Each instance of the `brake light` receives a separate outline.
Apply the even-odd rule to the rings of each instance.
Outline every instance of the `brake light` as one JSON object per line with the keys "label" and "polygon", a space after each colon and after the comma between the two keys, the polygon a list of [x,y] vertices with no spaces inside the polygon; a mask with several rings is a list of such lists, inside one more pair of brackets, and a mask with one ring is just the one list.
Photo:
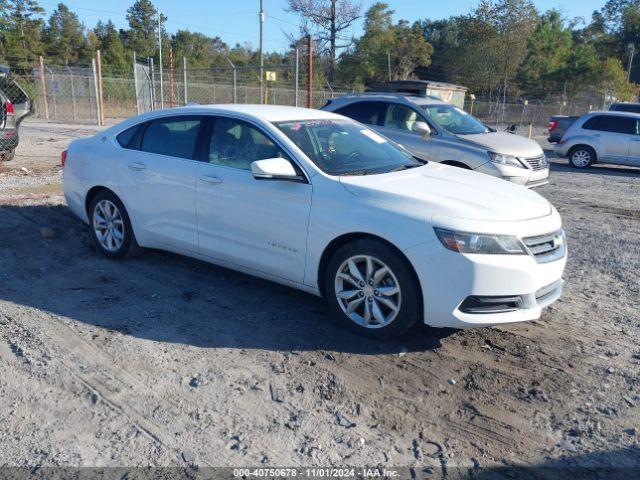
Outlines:
{"label": "brake light", "polygon": [[64,167],[67,159],[67,150],[63,150],[61,154],[61,166]]}
{"label": "brake light", "polygon": [[9,114],[14,114],[14,109],[13,104],[9,101],[7,101],[6,104],[6,112]]}
{"label": "brake light", "polygon": [[549,132],[553,131],[557,126],[558,125],[558,121],[556,120],[551,120],[549,121],[548,130]]}

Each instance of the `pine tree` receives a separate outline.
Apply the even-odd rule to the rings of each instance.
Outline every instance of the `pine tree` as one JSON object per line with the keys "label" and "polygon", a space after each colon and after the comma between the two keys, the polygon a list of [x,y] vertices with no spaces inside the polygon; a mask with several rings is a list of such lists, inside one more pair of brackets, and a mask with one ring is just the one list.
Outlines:
{"label": "pine tree", "polygon": [[43,37],[46,43],[46,48],[48,60],[54,63],[65,65],[74,64],[87,61],[90,56],[88,43],[84,33],[85,29],[83,25],[76,14],[70,11],[68,7],[60,2],[50,17],[48,24],[44,29]]}
{"label": "pine tree", "polygon": [[37,0],[0,0],[1,11],[0,16],[0,40],[4,57],[11,65],[25,67],[32,66],[43,51],[41,36],[41,31],[43,23],[41,16],[44,11],[38,4]]}
{"label": "pine tree", "polygon": [[97,44],[96,48],[100,49],[102,57],[103,69],[105,72],[119,74],[129,72],[130,67],[130,63],[119,33],[116,29],[113,22],[110,19],[106,24],[99,21],[93,32],[97,39]]}

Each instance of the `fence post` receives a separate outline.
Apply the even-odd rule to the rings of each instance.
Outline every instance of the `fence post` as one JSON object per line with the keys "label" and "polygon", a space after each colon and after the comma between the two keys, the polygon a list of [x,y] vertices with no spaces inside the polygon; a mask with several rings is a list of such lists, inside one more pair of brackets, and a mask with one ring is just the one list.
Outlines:
{"label": "fence post", "polygon": [[97,75],[98,79],[98,92],[99,98],[98,96],[99,108],[99,126],[104,126],[104,110],[103,95],[102,80],[101,57],[100,50],[96,50]]}
{"label": "fence post", "polygon": [[77,119],[76,118],[76,100],[75,96],[74,77],[71,68],[67,67],[68,70],[70,75],[70,81],[72,101],[72,114],[73,122],[75,123]]}
{"label": "fence post", "polygon": [[313,44],[312,37],[310,34],[308,37],[308,70],[307,74],[308,79],[307,92],[307,108],[312,108],[313,102],[312,96],[313,92],[312,80],[313,78]]}
{"label": "fence post", "polygon": [[187,79],[187,62],[186,57],[183,56],[183,87],[184,101],[184,105],[186,106],[188,102],[188,98]]}
{"label": "fence post", "polygon": [[156,110],[156,89],[155,78],[154,65],[153,58],[149,56],[149,62],[151,73],[151,79],[152,89],[151,93],[152,99],[152,110]]}
{"label": "fence post", "polygon": [[295,91],[294,89],[295,106],[298,107],[299,103],[299,89],[298,91],[299,85],[299,50],[300,49],[296,48],[295,53]]}
{"label": "fence post", "polygon": [[135,92],[136,110],[137,114],[141,114],[140,113],[138,94],[138,84],[136,68],[136,54],[137,53],[133,52],[133,66],[134,88]]}
{"label": "fence post", "polygon": [[47,98],[46,91],[46,87],[45,74],[43,56],[39,56],[40,79],[42,92],[43,106],[45,114],[46,119],[49,120],[49,111]]}
{"label": "fence post", "polygon": [[98,86],[96,66],[96,62],[95,58],[92,58],[92,69],[94,84],[95,98],[96,102],[97,116],[96,122],[99,127],[100,125],[100,105],[98,99]]}
{"label": "fence post", "polygon": [[233,104],[237,103],[237,72],[235,64],[228,58],[227,59],[233,70]]}
{"label": "fence post", "polygon": [[55,120],[57,120],[57,109],[55,91],[54,84],[55,86],[54,74],[55,73],[51,72],[52,92],[53,113]]}

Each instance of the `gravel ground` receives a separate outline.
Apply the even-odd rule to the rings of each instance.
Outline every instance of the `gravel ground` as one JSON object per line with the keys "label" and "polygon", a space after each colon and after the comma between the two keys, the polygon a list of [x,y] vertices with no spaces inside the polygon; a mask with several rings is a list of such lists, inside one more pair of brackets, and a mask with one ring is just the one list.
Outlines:
{"label": "gravel ground", "polygon": [[72,138],[93,133],[89,127],[24,123],[16,159],[4,165],[0,184],[0,466],[34,466],[413,466],[415,478],[432,473],[437,478],[491,478],[496,471],[511,475],[515,466],[551,467],[543,478],[567,478],[567,466],[589,467],[570,478],[591,478],[595,467],[626,467],[637,474],[640,462],[640,169],[600,166],[581,172],[569,168],[565,160],[553,159],[551,184],[536,190],[555,204],[563,217],[570,247],[565,293],[538,321],[505,327],[459,331],[419,328],[403,339],[380,343],[354,336],[333,324],[323,302],[313,296],[205,263],[155,251],[125,262],[112,262],[100,256],[90,242],[87,228],[66,209],[60,190],[59,153]]}

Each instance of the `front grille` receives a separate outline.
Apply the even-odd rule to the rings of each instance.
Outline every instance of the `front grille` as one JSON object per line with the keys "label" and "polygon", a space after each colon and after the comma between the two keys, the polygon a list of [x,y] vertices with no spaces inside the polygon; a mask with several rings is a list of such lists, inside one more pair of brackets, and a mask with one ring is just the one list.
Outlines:
{"label": "front grille", "polygon": [[529,165],[531,169],[535,171],[544,169],[548,167],[548,163],[544,154],[536,157],[524,158],[525,162]]}
{"label": "front grille", "polygon": [[563,257],[566,251],[566,245],[564,232],[561,230],[548,234],[524,238],[523,242],[529,251],[536,259],[540,263],[544,263],[556,260]]}

